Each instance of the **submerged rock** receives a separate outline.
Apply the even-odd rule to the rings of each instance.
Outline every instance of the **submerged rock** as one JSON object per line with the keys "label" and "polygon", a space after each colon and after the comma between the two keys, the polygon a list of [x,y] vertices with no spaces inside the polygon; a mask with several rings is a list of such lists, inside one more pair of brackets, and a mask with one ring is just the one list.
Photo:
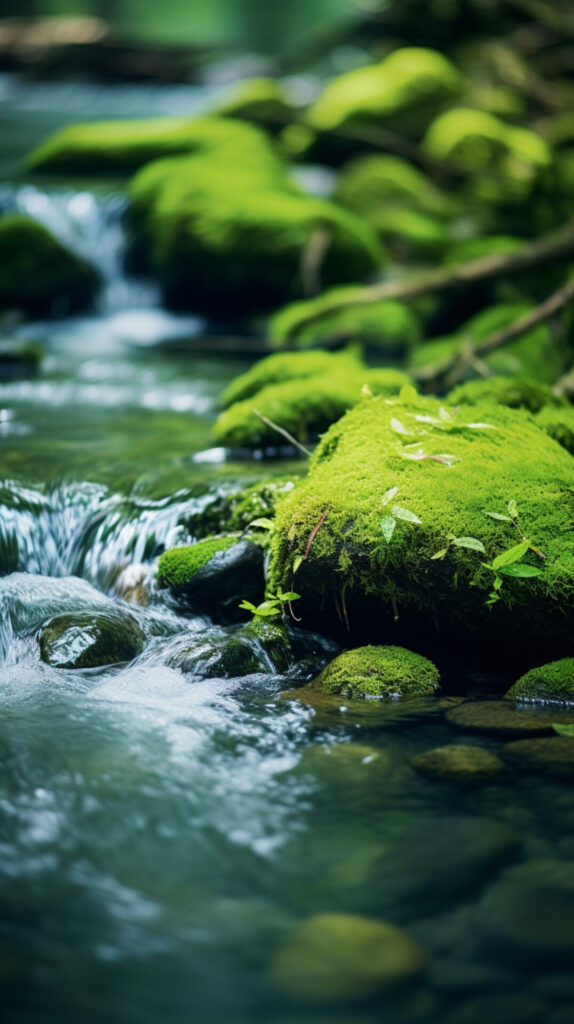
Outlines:
{"label": "submerged rock", "polygon": [[236,678],[255,673],[275,674],[285,672],[291,663],[293,655],[291,642],[287,629],[280,624],[255,621],[230,633],[222,630],[210,629],[171,639],[166,649],[166,664],[196,679],[221,678]]}
{"label": "submerged rock", "polygon": [[53,618],[40,630],[39,641],[42,660],[53,667],[69,669],[87,669],[131,661],[142,651],[145,636],[134,618],[116,608],[111,612],[67,614]]}
{"label": "submerged rock", "polygon": [[40,223],[20,213],[10,213],[0,218],[0,307],[21,309],[36,314],[57,312],[64,313],[84,308],[93,301],[100,283],[98,276],[91,266],[69,250]]}
{"label": "submerged rock", "polygon": [[[299,612],[305,624],[322,632],[341,631],[341,608],[346,609],[345,622],[354,643],[395,640],[405,643],[415,628],[422,644],[437,635],[450,645],[461,639],[467,651],[472,641],[484,657],[516,659],[514,666],[551,649],[555,655],[571,645],[568,611],[574,609],[573,524],[574,464],[569,454],[542,432],[526,412],[488,405],[458,411],[405,390],[399,398],[367,398],[338,422],[323,437],[310,462],[309,474],[277,507],[270,586],[291,587],[295,565]],[[494,605],[489,603],[496,574],[487,564],[506,551],[521,562],[519,570],[506,571]],[[546,556],[543,560],[532,549],[520,547],[507,506],[514,500],[521,527]],[[490,639],[489,652],[479,640],[486,632]]]}
{"label": "submerged rock", "polygon": [[506,697],[533,700],[552,700],[574,702],[574,658],[565,658],[530,670],[519,679],[508,692]]}
{"label": "submerged rock", "polygon": [[370,697],[415,696],[431,694],[439,688],[439,672],[431,661],[418,654],[400,647],[388,646],[369,646],[344,652],[328,665],[314,682],[315,686],[330,693],[341,693],[349,696]]}
{"label": "submerged rock", "polygon": [[238,541],[237,537],[217,537],[202,540],[191,546],[169,549],[159,559],[157,577],[160,587],[169,588],[172,594],[190,609],[212,615],[220,619],[245,617],[237,608],[243,599],[258,603],[263,597],[265,583],[263,569],[264,553],[259,545],[245,541]]}
{"label": "submerged rock", "polygon": [[427,965],[427,956],[423,948],[405,932],[389,922],[346,914],[319,914],[308,919],[286,941],[275,957],[271,969],[271,979],[287,996],[300,1000],[332,1003],[347,999],[359,999],[372,996],[398,984],[411,981],[425,972]]}
{"label": "submerged rock", "polygon": [[490,781],[505,772],[504,763],[494,754],[477,746],[463,745],[450,745],[422,752],[411,759],[411,766],[423,775],[439,780],[463,784],[480,784]]}
{"label": "submerged rock", "polygon": [[[505,745],[502,752],[506,760],[521,772],[536,774],[567,780],[574,780],[574,738],[554,735],[547,738],[520,740]],[[553,717],[555,721],[559,716],[555,713]],[[574,717],[570,720],[574,726]]]}
{"label": "submerged rock", "polygon": [[570,714],[560,711],[543,711],[527,705],[514,706],[506,701],[468,701],[448,711],[446,715],[447,721],[456,728],[475,733],[481,733],[501,737],[521,735],[540,735],[553,733],[553,722],[574,722],[574,712]]}

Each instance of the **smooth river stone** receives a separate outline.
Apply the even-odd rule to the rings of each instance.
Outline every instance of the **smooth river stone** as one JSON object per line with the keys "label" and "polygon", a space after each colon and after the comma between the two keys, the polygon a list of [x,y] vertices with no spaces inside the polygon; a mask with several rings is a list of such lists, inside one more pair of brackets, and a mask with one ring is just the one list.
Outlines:
{"label": "smooth river stone", "polygon": [[505,745],[502,750],[503,757],[521,771],[545,775],[557,778],[574,779],[574,738],[557,736],[520,740]]}
{"label": "smooth river stone", "polygon": [[478,784],[487,782],[505,772],[505,765],[496,755],[477,746],[467,745],[451,745],[425,751],[411,758],[411,766],[419,773],[434,779],[462,784]]}
{"label": "smooth river stone", "polygon": [[525,704],[514,706],[507,701],[468,701],[446,712],[446,719],[453,727],[469,732],[486,734],[499,737],[549,735],[553,734],[553,723],[574,723],[574,710],[569,711],[562,709],[548,710]]}

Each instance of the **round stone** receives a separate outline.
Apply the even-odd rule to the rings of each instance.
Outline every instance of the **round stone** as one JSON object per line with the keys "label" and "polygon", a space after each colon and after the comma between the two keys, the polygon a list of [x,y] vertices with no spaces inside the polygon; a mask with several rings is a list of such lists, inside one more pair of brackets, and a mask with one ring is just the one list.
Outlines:
{"label": "round stone", "polygon": [[477,746],[465,745],[450,745],[422,752],[411,759],[411,766],[423,775],[439,780],[464,784],[480,783],[489,781],[505,771],[504,763],[494,754]]}
{"label": "round stone", "polygon": [[513,766],[524,772],[540,774],[558,778],[574,779],[574,738],[569,737],[553,736],[554,737],[520,740],[507,744],[503,747],[502,754]]}
{"label": "round stone", "polygon": [[447,712],[446,719],[452,726],[465,731],[502,737],[543,735],[553,733],[553,723],[574,723],[574,711],[557,710],[557,711],[544,710],[529,704],[520,704],[516,706],[507,701],[467,701]]}

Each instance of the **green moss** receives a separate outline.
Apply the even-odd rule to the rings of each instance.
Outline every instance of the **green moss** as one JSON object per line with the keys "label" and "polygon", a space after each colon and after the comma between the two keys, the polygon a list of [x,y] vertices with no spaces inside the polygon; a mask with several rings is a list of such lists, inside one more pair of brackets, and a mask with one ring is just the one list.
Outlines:
{"label": "green moss", "polygon": [[522,676],[508,691],[507,697],[537,700],[555,700],[570,701],[574,700],[574,658],[564,658],[545,665],[532,669]]}
{"label": "green moss", "polygon": [[361,369],[362,363],[353,351],[346,351],[339,354],[321,351],[279,353],[260,360],[248,371],[235,379],[224,391],[219,402],[225,409],[236,402],[250,398],[267,386],[289,380],[298,380],[336,372],[355,373]]}
{"label": "green moss", "polygon": [[166,157],[187,154],[201,156],[209,155],[239,163],[274,162],[277,169],[281,169],[281,162],[264,134],[254,127],[234,120],[217,117],[183,118],[176,117],[80,123],[59,130],[30,155],[27,162],[27,169],[79,174],[100,175],[104,173],[131,174],[147,163]]}
{"label": "green moss", "polygon": [[540,410],[536,418],[536,424],[574,456],[574,408],[568,405],[564,407],[554,407],[549,405]]}
{"label": "green moss", "polygon": [[157,572],[158,585],[173,587],[182,586],[189,582],[203,566],[207,564],[217,553],[225,551],[237,542],[237,537],[215,537],[204,539],[190,546],[168,549],[160,557]]}
{"label": "green moss", "polygon": [[366,342],[369,347],[384,352],[402,352],[420,340],[422,331],[420,320],[412,308],[404,303],[390,300],[340,308],[336,308],[342,297],[351,300],[362,293],[362,286],[351,285],[328,290],[314,298],[292,303],[279,310],[272,318],[269,325],[270,342],[276,347],[289,346],[303,348],[340,339],[355,339]]}
{"label": "green moss", "polygon": [[220,414],[215,426],[215,438],[218,444],[231,447],[258,447],[262,445],[280,445],[284,442],[279,434],[259,417],[253,408],[304,444],[325,430],[361,399],[363,387],[376,394],[395,394],[410,380],[402,371],[390,369],[347,372],[343,367],[337,371],[298,380],[291,380],[267,386],[247,400],[236,403]]}
{"label": "green moss", "polygon": [[404,128],[407,115],[417,114],[417,120],[428,116],[430,111],[437,110],[444,101],[458,95],[462,79],[453,64],[441,54],[428,48],[401,48],[388,55],[381,63],[360,68],[344,74],[328,83],[307,114],[312,127],[321,130],[331,130],[354,120],[375,120],[379,123],[400,117]]}
{"label": "green moss", "polygon": [[242,627],[236,636],[243,638],[254,647],[255,654],[261,659],[268,662],[275,672],[286,672],[292,659],[292,651],[290,638],[286,627],[281,624],[254,617],[253,621]]}
{"label": "green moss", "polygon": [[368,219],[379,233],[391,251],[401,258],[418,257],[423,258],[442,254],[449,243],[449,234],[443,222],[437,218],[422,212],[398,207],[379,210]]}
{"label": "green moss", "polygon": [[444,257],[443,261],[445,265],[455,265],[497,254],[503,255],[513,253],[524,248],[524,239],[509,235],[490,235],[466,239],[452,243]]}
{"label": "green moss", "polygon": [[438,217],[450,217],[457,206],[451,198],[446,196],[413,164],[400,157],[387,154],[377,155],[364,156],[352,161],[342,169],[334,197],[344,205],[363,215],[375,214],[379,208],[405,207]]}
{"label": "green moss", "polygon": [[315,681],[315,685],[329,693],[339,693],[354,697],[375,697],[419,695],[432,694],[439,686],[439,672],[430,660],[405,648],[393,646],[368,646],[344,652],[328,665]]}
{"label": "green moss", "polygon": [[[383,629],[393,630],[394,615],[439,624],[447,637],[489,629],[493,644],[497,629],[506,634],[507,649],[519,637],[525,647],[568,632],[566,615],[574,609],[574,466],[570,455],[544,434],[526,412],[490,405],[473,407],[471,416],[456,412],[451,420],[442,420],[436,399],[401,397],[366,399],[327,431],[311,460],[308,477],[278,504],[270,586],[293,585],[293,561],[304,554],[312,531],[320,521],[309,556],[297,568],[296,587],[303,599],[298,605],[305,621],[330,628],[342,614],[351,631],[367,639],[384,636]],[[493,573],[482,564],[517,543],[513,527],[486,516],[487,511],[504,513],[510,500],[516,500],[522,529],[547,556],[543,563],[531,552],[524,561],[544,570],[541,576],[526,580],[505,579],[498,604],[491,610],[484,603],[493,581]],[[444,559],[432,559],[450,536],[476,538],[485,546],[486,558],[476,551],[452,547]],[[390,542],[385,538],[381,524],[396,505],[420,518],[420,525],[398,519]],[[490,424],[484,429],[466,426],[469,422]],[[397,488],[396,496],[384,499],[391,488]]]}
{"label": "green moss", "polygon": [[[543,382],[553,383],[566,367],[568,356],[565,344],[557,344],[549,325],[541,324],[521,336],[511,343],[484,356],[484,362],[494,374],[518,377],[524,376],[538,379]],[[453,357],[469,339],[475,342],[480,342],[497,331],[517,321],[532,310],[531,304],[523,302],[497,304],[476,315],[459,328],[455,334],[439,338],[432,338],[412,350],[408,369],[415,370],[426,366],[439,367]],[[476,371],[470,366],[467,375],[471,377],[476,376]]]}
{"label": "green moss", "polygon": [[451,406],[484,404],[488,402],[513,408],[525,408],[534,413],[545,407],[550,407],[556,417],[554,410],[567,406],[566,400],[555,395],[549,385],[530,378],[494,377],[483,379],[468,381],[452,390],[447,397]]}
{"label": "green moss", "polygon": [[66,248],[40,223],[18,213],[10,213],[0,219],[0,307],[12,307],[36,313],[48,313],[57,308],[64,312],[84,308],[93,300],[99,284],[98,276],[90,266]]}
{"label": "green moss", "polygon": [[270,308],[304,292],[302,262],[305,251],[317,232],[326,232],[329,241],[321,267],[321,276],[325,285],[364,278],[380,266],[384,256],[374,230],[359,218],[328,201],[308,196],[273,164],[258,156],[253,162],[219,155],[171,158],[147,165],[129,185],[135,231],[152,269],[160,274],[169,303],[222,316],[222,308],[227,316]]}
{"label": "green moss", "polygon": [[255,77],[241,80],[225,90],[223,94],[214,98],[212,113],[218,116],[232,117],[263,124],[267,126],[282,126],[291,120],[294,114],[294,107],[286,87],[274,78],[268,77]]}

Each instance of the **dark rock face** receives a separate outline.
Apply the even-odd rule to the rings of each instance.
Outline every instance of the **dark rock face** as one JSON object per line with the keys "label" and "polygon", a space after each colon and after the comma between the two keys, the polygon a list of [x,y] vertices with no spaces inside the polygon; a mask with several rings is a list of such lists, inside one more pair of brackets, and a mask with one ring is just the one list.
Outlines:
{"label": "dark rock face", "polygon": [[236,621],[244,618],[244,614],[237,607],[243,599],[258,603],[262,600],[265,588],[264,571],[264,553],[261,547],[246,541],[241,541],[226,550],[218,552],[184,584],[170,588],[175,597],[192,611],[208,614],[218,621]]}
{"label": "dark rock face", "polygon": [[144,635],[136,621],[130,616],[116,610],[112,612],[68,614],[55,617],[44,626],[39,635],[39,640],[42,659],[48,664],[56,668],[77,669],[97,668],[106,665],[130,661],[141,652],[144,641]]}

